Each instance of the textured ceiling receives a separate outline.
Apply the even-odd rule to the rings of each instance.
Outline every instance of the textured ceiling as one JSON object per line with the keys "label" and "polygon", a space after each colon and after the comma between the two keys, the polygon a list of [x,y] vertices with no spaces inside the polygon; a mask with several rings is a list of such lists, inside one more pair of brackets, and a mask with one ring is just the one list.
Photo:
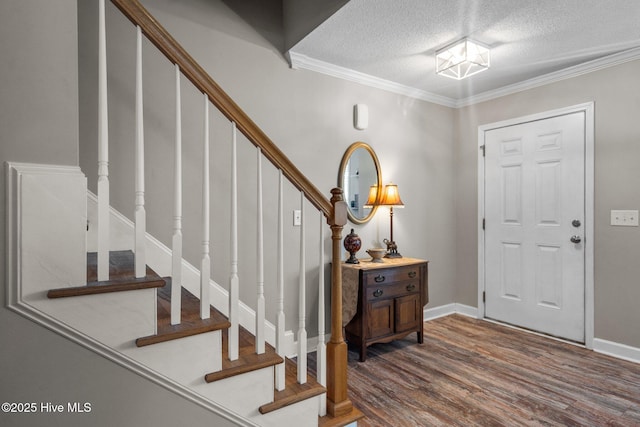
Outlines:
{"label": "textured ceiling", "polygon": [[[613,54],[640,47],[640,0],[364,0],[351,0],[326,21],[305,37],[289,51],[293,54],[381,79],[456,101],[465,99]],[[491,47],[491,69],[461,81],[435,75],[435,51],[464,37],[469,37]]]}

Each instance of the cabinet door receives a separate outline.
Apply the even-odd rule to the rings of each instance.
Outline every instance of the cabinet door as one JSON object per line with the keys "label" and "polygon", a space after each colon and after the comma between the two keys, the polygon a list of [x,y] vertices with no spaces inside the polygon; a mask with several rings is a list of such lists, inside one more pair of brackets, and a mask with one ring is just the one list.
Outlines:
{"label": "cabinet door", "polygon": [[394,305],[392,299],[387,299],[371,302],[368,307],[369,311],[368,322],[368,338],[374,338],[391,334],[394,332]]}
{"label": "cabinet door", "polygon": [[420,294],[413,294],[402,297],[395,298],[395,326],[396,332],[399,332],[413,330],[417,330],[420,326],[420,310],[422,309],[420,306]]}

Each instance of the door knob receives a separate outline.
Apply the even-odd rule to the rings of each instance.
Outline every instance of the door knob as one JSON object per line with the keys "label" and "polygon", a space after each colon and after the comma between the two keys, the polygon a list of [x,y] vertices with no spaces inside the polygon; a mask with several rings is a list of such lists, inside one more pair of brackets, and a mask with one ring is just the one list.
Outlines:
{"label": "door knob", "polygon": [[576,244],[581,242],[581,237],[576,235],[575,235],[570,238],[570,240],[571,242]]}

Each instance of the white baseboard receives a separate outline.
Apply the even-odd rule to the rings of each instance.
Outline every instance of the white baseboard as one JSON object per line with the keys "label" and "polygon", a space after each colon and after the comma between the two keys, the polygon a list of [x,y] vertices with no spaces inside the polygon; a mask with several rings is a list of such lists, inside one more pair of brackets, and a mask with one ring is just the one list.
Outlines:
{"label": "white baseboard", "polygon": [[457,303],[452,303],[430,308],[424,308],[424,321],[427,321],[453,314],[459,314],[474,318],[478,318],[478,312],[477,308]]}
{"label": "white baseboard", "polygon": [[628,345],[618,343],[596,338],[594,338],[593,345],[593,350],[597,352],[632,362],[640,363],[640,348],[628,346]]}
{"label": "white baseboard", "polygon": [[[594,338],[593,345],[593,350],[599,353],[636,363],[640,363],[640,348],[630,346],[602,339]],[[459,314],[475,318],[478,318],[478,308],[456,303],[451,303],[440,306],[424,309],[424,320],[427,321],[453,314]]]}

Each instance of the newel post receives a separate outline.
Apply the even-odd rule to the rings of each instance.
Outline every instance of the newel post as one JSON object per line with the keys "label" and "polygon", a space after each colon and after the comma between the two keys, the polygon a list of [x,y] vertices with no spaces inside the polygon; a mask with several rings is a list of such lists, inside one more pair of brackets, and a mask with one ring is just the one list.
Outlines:
{"label": "newel post", "polygon": [[332,217],[327,219],[332,231],[332,261],[331,284],[331,337],[327,347],[327,413],[334,417],[350,413],[353,408],[351,401],[347,398],[347,345],[343,338],[342,315],[342,289],[341,256],[342,230],[347,221],[347,205],[343,198],[343,193],[341,189],[335,188],[331,190],[332,195],[331,202],[333,208]]}

